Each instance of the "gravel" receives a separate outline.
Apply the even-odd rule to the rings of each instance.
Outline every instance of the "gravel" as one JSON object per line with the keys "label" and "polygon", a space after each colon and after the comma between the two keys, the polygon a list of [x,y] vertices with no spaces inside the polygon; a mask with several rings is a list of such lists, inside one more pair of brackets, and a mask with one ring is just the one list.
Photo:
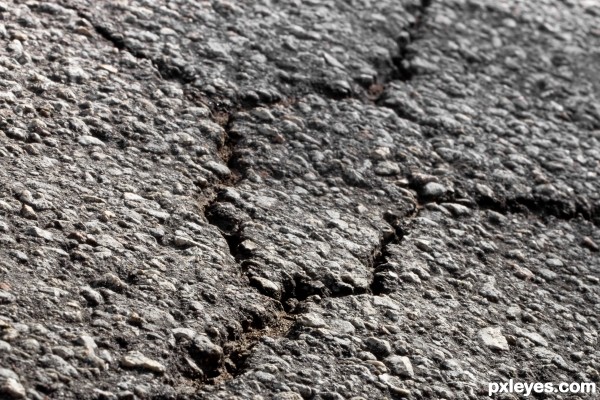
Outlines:
{"label": "gravel", "polygon": [[242,2],[61,0],[53,2],[0,2],[0,164],[0,397],[19,399],[430,399],[476,399],[486,397],[488,381],[599,382],[599,228],[600,119],[597,82],[598,10],[591,2],[548,0],[542,6],[514,1],[262,1]]}

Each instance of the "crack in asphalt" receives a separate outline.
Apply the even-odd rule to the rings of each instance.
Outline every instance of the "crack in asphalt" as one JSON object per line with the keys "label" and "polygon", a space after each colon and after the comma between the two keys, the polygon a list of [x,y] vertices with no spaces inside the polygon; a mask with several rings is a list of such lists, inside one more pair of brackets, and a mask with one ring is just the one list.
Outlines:
{"label": "crack in asphalt", "polygon": [[[199,205],[208,223],[216,227],[218,231],[228,244],[229,252],[241,270],[239,246],[242,240],[239,230],[231,231],[224,227],[222,221],[212,213],[216,204],[220,203],[218,195],[219,191],[227,187],[234,187],[243,176],[238,168],[236,158],[234,153],[237,146],[237,136],[231,132],[236,112],[248,111],[265,103],[251,104],[239,100],[233,104],[225,99],[209,98],[185,86],[193,81],[193,77],[187,76],[177,67],[171,66],[166,62],[154,59],[141,52],[127,46],[123,37],[106,26],[93,23],[87,11],[76,8],[70,7],[81,18],[89,22],[97,33],[103,38],[113,44],[116,49],[129,51],[136,58],[150,61],[157,71],[161,78],[178,82],[183,85],[186,96],[191,101],[208,107],[211,112],[212,120],[223,128],[224,135],[221,146],[217,149],[219,157],[224,164],[228,167],[231,173],[229,177],[219,179],[217,183],[213,184],[208,195],[199,201]],[[266,327],[250,326],[242,332],[240,339],[223,342],[224,357],[221,365],[204,366],[210,374],[204,377],[204,382],[208,384],[215,384],[232,378],[244,372],[245,362],[249,355],[251,350],[265,336],[277,337],[286,335],[291,329],[294,319],[285,311],[280,301],[282,312],[277,315],[274,323]],[[270,104],[275,104],[285,101],[279,99]],[[250,280],[248,284],[256,288]]]}
{"label": "crack in asphalt", "polygon": [[411,47],[413,43],[422,37],[425,24],[430,6],[433,4],[433,0],[422,0],[414,10],[409,10],[409,13],[413,15],[415,19],[398,37],[396,41],[398,45],[398,52],[391,59],[393,65],[391,71],[383,71],[378,75],[377,84],[384,86],[389,82],[394,81],[411,81],[416,74],[411,65],[411,60],[415,54]]}
{"label": "crack in asphalt", "polygon": [[541,218],[550,217],[554,217],[558,219],[568,221],[574,219],[581,218],[590,222],[596,226],[600,226],[600,205],[595,205],[585,204],[581,201],[570,202],[561,200],[552,199],[542,196],[532,198],[522,197],[500,200],[485,196],[481,196],[477,198],[477,204],[480,209],[491,210],[503,214],[511,213],[528,214],[533,214]]}
{"label": "crack in asphalt", "polygon": [[[388,83],[395,81],[409,81],[413,79],[416,73],[411,65],[411,59],[415,56],[415,52],[411,49],[411,44],[422,37],[425,24],[430,6],[433,4],[433,0],[421,0],[418,6],[407,11],[416,19],[395,39],[398,46],[398,52],[383,66],[375,66],[377,73],[373,83],[363,86],[355,84],[348,88],[336,87],[334,82],[330,82],[323,80],[314,80],[306,84],[290,83],[300,92],[297,94],[319,94],[333,100],[355,99],[365,103],[386,107],[379,101]],[[407,117],[399,115],[403,118]]]}
{"label": "crack in asphalt", "polygon": [[[600,204],[591,204],[587,199],[578,197],[570,201],[567,199],[553,199],[548,196],[538,195],[534,195],[530,197],[523,196],[512,198],[502,198],[497,196],[480,194],[475,195],[473,199],[459,198],[452,193],[448,193],[437,199],[433,199],[420,195],[418,199],[419,204],[436,203],[436,204],[449,203],[457,203],[472,207],[476,207],[481,210],[487,210],[494,211],[503,215],[511,213],[525,215],[534,215],[541,219],[551,217],[567,221],[579,218],[586,220],[597,226],[600,226]],[[420,182],[410,181],[410,187],[418,193],[421,186]]]}
{"label": "crack in asphalt", "polygon": [[[278,295],[267,292],[244,270],[243,262],[252,260],[240,247],[244,240],[239,223],[220,214],[217,206],[228,201],[220,198],[220,194],[226,187],[235,187],[243,177],[236,154],[239,139],[236,135],[233,128],[236,113],[250,110],[259,106],[273,106],[280,103],[295,102],[295,98],[279,99],[269,103],[252,103],[238,99],[221,99],[216,96],[206,96],[189,87],[194,78],[188,75],[178,67],[127,46],[123,36],[105,25],[94,23],[88,11],[71,7],[79,17],[88,21],[99,35],[120,50],[126,50],[136,58],[151,62],[162,79],[178,82],[184,87],[187,97],[192,101],[207,106],[211,111],[212,119],[223,128],[224,136],[218,154],[223,164],[227,165],[231,173],[229,177],[219,179],[209,190],[209,194],[198,202],[207,222],[215,227],[227,243],[230,255],[248,280],[247,284],[263,294],[280,303],[281,309],[268,327],[250,325],[246,328],[239,339],[226,341],[223,346],[225,356],[221,365],[212,366],[213,373],[205,382],[214,384],[233,378],[245,371],[246,361],[254,347],[265,337],[283,337],[293,332],[296,325],[294,315],[303,312],[299,303],[314,295],[325,297],[338,297],[358,295],[366,293],[377,295],[388,293],[393,286],[399,284],[392,278],[393,267],[388,262],[388,246],[401,244],[407,232],[407,224],[419,214],[420,206],[416,205],[412,215],[390,212],[386,212],[382,217],[392,229],[381,233],[381,239],[371,252],[371,256],[364,264],[371,273],[371,282],[367,290],[347,289],[342,290],[331,285],[315,288],[308,277],[298,274],[283,282],[282,292]],[[385,107],[380,100],[387,84],[393,81],[410,81],[417,75],[410,61],[415,55],[411,48],[412,43],[422,37],[423,29],[432,0],[423,0],[413,14],[416,20],[397,38],[399,51],[392,59],[391,69],[380,70],[373,85],[365,89],[337,90],[327,82],[317,80],[306,83],[289,82],[298,97],[307,94],[319,94],[334,100],[351,98]],[[587,209],[578,205],[574,208],[552,200],[519,198],[504,201],[488,197],[479,196],[475,202],[480,209],[488,209],[502,213],[515,212],[523,213],[529,211],[541,216],[552,215],[562,219],[570,219],[582,215],[600,225],[596,219],[600,213],[599,207]],[[390,107],[401,117],[419,123],[408,115],[404,115],[396,108]],[[460,201],[452,198],[447,201]]]}
{"label": "crack in asphalt", "polygon": [[390,292],[389,287],[397,284],[389,273],[391,272],[387,259],[389,255],[387,249],[391,245],[400,245],[405,237],[408,233],[407,227],[411,220],[419,215],[420,208],[415,203],[415,208],[411,215],[389,211],[384,213],[383,218],[392,229],[390,232],[384,232],[379,244],[372,252],[373,255],[368,266],[372,273],[372,278],[370,286],[370,290],[373,295],[378,295]]}
{"label": "crack in asphalt", "polygon": [[217,195],[205,209],[205,216],[208,222],[217,228],[228,244],[231,255],[248,279],[248,284],[264,295],[270,297],[281,305],[282,312],[278,313],[274,324],[270,328],[262,329],[249,328],[240,340],[227,342],[224,346],[226,358],[224,369],[220,368],[221,374],[215,378],[213,383],[232,378],[243,373],[246,368],[246,361],[253,347],[257,345],[264,337],[289,337],[299,330],[299,326],[295,322],[295,316],[304,313],[302,302],[316,295],[323,297],[343,297],[364,294],[380,295],[391,291],[385,280],[386,267],[388,254],[387,247],[393,244],[400,244],[407,233],[406,228],[412,219],[418,216],[419,210],[415,208],[411,216],[388,211],[382,216],[391,229],[381,233],[381,238],[379,242],[371,251],[371,256],[363,266],[372,272],[371,281],[368,290],[358,290],[354,288],[348,291],[336,291],[337,288],[331,286],[315,287],[307,276],[296,274],[283,282],[282,292],[278,294],[268,292],[248,274],[244,270],[244,262],[252,262],[251,256],[243,251],[240,246],[244,240],[239,223],[219,213],[217,209],[222,202],[228,203]]}
{"label": "crack in asphalt", "polygon": [[223,147],[219,152],[223,163],[228,165],[232,174],[232,178],[222,180],[213,187],[221,189],[214,191],[207,203],[202,206],[204,215],[208,223],[215,226],[227,243],[230,254],[248,280],[248,285],[279,303],[282,311],[278,314],[272,327],[267,329],[257,329],[251,326],[244,333],[242,339],[228,342],[224,345],[226,358],[225,368],[219,368],[221,374],[214,378],[214,382],[230,379],[244,372],[246,360],[250,354],[251,349],[258,344],[263,337],[281,337],[289,335],[298,328],[294,316],[303,312],[301,302],[315,295],[323,297],[341,297],[358,295],[368,293],[376,295],[386,292],[380,288],[377,273],[386,262],[387,254],[386,249],[389,244],[400,244],[406,233],[407,222],[419,214],[417,203],[410,212],[397,212],[389,211],[383,214],[383,220],[389,225],[390,231],[382,232],[380,241],[371,252],[371,257],[363,264],[372,274],[372,281],[368,289],[352,288],[339,288],[332,282],[319,287],[313,285],[309,277],[298,273],[283,281],[280,294],[269,292],[254,277],[247,273],[244,264],[252,261],[252,256],[240,246],[245,239],[242,234],[241,221],[234,215],[219,207],[230,202],[221,195],[227,187],[234,187],[242,179],[243,173],[238,165],[235,150],[239,143],[233,128],[236,112],[249,110],[254,107],[240,106],[236,111],[230,112],[221,121],[226,136]]}
{"label": "crack in asphalt", "polygon": [[[258,103],[250,103],[237,99],[232,104],[230,99],[221,99],[214,97],[208,97],[186,86],[193,81],[193,77],[188,76],[177,67],[171,66],[165,61],[155,59],[126,45],[123,35],[115,32],[107,26],[94,23],[87,11],[74,9],[79,17],[88,21],[99,35],[120,50],[126,50],[136,58],[150,61],[162,79],[173,80],[183,85],[188,99],[206,106],[210,109],[213,121],[220,125],[224,132],[223,144],[217,149],[220,159],[229,169],[231,173],[228,178],[221,178],[213,185],[208,195],[198,203],[208,223],[215,226],[228,245],[230,255],[243,272],[242,262],[247,259],[239,248],[243,240],[239,226],[220,216],[216,209],[222,201],[218,193],[227,187],[235,187],[242,178],[242,172],[238,167],[235,152],[239,140],[232,130],[236,112],[248,111],[258,106],[272,106],[286,100],[278,99],[270,104]],[[215,383],[232,378],[244,372],[245,364],[251,350],[265,336],[285,336],[294,329],[293,314],[300,311],[298,303],[314,295],[326,297],[337,297],[362,294],[369,292],[376,295],[385,291],[382,285],[380,271],[386,263],[388,245],[401,242],[404,234],[399,217],[392,213],[387,213],[384,218],[392,228],[391,233],[382,233],[382,241],[371,251],[372,257],[364,264],[372,273],[372,280],[368,290],[362,291],[354,289],[347,291],[341,291],[333,287],[315,288],[308,277],[296,275],[283,283],[281,296],[278,300],[272,293],[266,293],[247,275],[249,285],[280,303],[282,311],[271,328],[261,329],[251,326],[244,331],[240,339],[226,342],[223,346],[225,355],[223,365],[212,366],[213,376],[208,377],[207,383]],[[415,23],[399,39],[400,49],[397,57],[392,60],[393,66],[392,79],[408,80],[412,78],[412,73],[408,67],[408,46],[415,38],[430,2],[423,0],[417,12]],[[362,93],[354,87],[351,91],[339,90],[325,82],[317,80],[298,86],[292,83],[298,97],[303,94],[319,94],[334,100],[353,98],[363,102],[377,103],[371,89]],[[386,84],[391,78],[386,74],[384,78]],[[295,97],[286,102],[295,102]]]}
{"label": "crack in asphalt", "polygon": [[191,83],[195,78],[187,75],[178,66],[170,65],[168,61],[160,59],[156,59],[126,44],[125,39],[121,34],[115,31],[108,25],[96,23],[89,10],[67,3],[62,3],[62,6],[75,12],[79,18],[88,22],[98,35],[110,43],[116,48],[120,50],[126,50],[136,58],[142,60],[147,60],[154,66],[161,79],[177,81],[183,84]]}

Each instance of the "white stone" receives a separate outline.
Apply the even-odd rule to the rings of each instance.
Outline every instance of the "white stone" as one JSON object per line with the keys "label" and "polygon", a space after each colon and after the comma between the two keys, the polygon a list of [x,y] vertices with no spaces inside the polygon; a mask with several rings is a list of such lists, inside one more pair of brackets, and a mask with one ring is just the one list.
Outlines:
{"label": "white stone", "polygon": [[492,327],[487,327],[480,330],[478,334],[484,345],[488,347],[493,350],[505,351],[509,350],[509,346],[507,341],[505,337],[503,336],[500,328]]}
{"label": "white stone", "polygon": [[105,146],[104,142],[103,142],[99,139],[95,137],[87,135],[86,135],[79,137],[78,141],[80,145],[89,146]]}
{"label": "white stone", "polygon": [[308,313],[301,315],[297,320],[300,325],[313,328],[319,328],[327,326],[325,322],[321,317],[314,313]]}
{"label": "white stone", "polygon": [[121,361],[121,366],[128,368],[136,368],[143,369],[158,373],[163,373],[166,371],[166,367],[160,363],[145,356],[141,353],[137,351],[131,351],[124,356]]}
{"label": "white stone", "polygon": [[30,227],[26,230],[28,235],[37,237],[42,238],[46,240],[51,241],[53,240],[53,236],[51,232],[42,229],[37,227]]}
{"label": "white stone", "polygon": [[414,379],[414,370],[410,361],[408,357],[402,356],[392,356],[385,359],[385,363],[392,372],[396,375],[400,377]]}

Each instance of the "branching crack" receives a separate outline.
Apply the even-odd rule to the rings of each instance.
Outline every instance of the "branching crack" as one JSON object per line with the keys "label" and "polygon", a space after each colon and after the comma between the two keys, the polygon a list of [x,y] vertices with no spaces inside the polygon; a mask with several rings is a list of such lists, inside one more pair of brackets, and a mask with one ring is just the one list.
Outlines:
{"label": "branching crack", "polygon": [[[249,257],[242,245],[244,239],[240,225],[241,221],[235,213],[235,207],[227,207],[228,202],[219,195],[227,188],[236,186],[243,176],[236,153],[239,138],[235,135],[234,124],[236,113],[264,105],[236,99],[219,99],[215,96],[207,97],[189,87],[194,78],[179,67],[128,46],[124,37],[108,26],[96,23],[87,10],[72,8],[81,19],[88,21],[99,35],[120,50],[126,50],[138,59],[150,61],[162,78],[178,82],[186,87],[186,95],[191,101],[201,103],[211,110],[213,120],[223,128],[224,136],[218,153],[222,163],[228,166],[230,174],[214,183],[204,201],[199,204],[208,223],[215,226],[228,244],[229,252],[242,272]],[[274,320],[268,327],[254,326],[245,327],[241,338],[224,343],[224,363],[217,369],[218,375],[210,377],[212,383],[230,379],[244,371],[246,360],[252,349],[265,336],[278,337],[286,335],[292,328],[294,321],[293,313],[301,311],[297,304],[314,295],[337,297],[365,293],[352,287],[338,286],[334,283],[318,287],[303,275],[296,275],[284,282],[280,293],[272,292],[250,275],[246,275],[248,285],[279,302],[281,311],[274,316]],[[399,50],[393,59],[391,68],[381,71],[376,83],[365,91],[337,87],[329,82],[318,81],[296,85],[297,95],[310,94],[319,94],[335,100],[354,98],[364,102],[373,102],[380,106],[387,106],[378,100],[389,82],[394,80],[409,81],[415,77],[416,72],[411,63],[414,53],[411,44],[422,36],[428,11],[433,0],[422,0],[419,6],[413,13],[416,21],[397,38]],[[388,261],[388,246],[401,243],[407,232],[407,223],[418,214],[418,206],[411,215],[400,212],[386,212],[383,217],[391,229],[382,233],[380,241],[365,264],[372,273],[372,281],[368,290],[375,295],[383,294],[397,289],[398,283],[393,266]],[[479,208],[497,211],[501,213],[530,211],[539,215],[552,215],[564,219],[571,219],[581,215],[599,225],[600,207],[572,206],[556,201],[541,198],[532,200],[518,198],[507,202],[481,196],[475,200]],[[296,99],[278,99],[269,104],[290,103]],[[460,201],[460,199],[448,199],[448,201]],[[397,106],[392,108],[400,114]],[[408,115],[399,115],[404,119]]]}

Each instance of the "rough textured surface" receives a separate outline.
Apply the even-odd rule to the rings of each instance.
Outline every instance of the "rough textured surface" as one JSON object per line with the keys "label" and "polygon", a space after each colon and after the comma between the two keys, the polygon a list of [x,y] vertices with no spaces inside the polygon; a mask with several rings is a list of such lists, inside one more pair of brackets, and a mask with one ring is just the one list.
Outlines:
{"label": "rough textured surface", "polygon": [[600,382],[598,340],[600,301],[600,165],[599,6],[584,0],[524,2],[518,1],[311,0],[203,1],[0,1],[0,398],[61,399],[403,399],[479,399],[487,395],[487,383],[517,379],[534,382]]}

